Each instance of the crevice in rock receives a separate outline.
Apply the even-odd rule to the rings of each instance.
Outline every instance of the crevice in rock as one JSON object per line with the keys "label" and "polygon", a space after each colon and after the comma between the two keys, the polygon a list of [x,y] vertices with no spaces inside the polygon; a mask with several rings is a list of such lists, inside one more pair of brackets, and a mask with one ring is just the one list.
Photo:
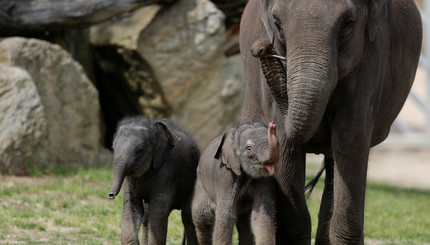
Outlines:
{"label": "crevice in rock", "polygon": [[157,80],[150,66],[136,51],[127,49],[114,45],[108,45],[104,46],[94,46],[93,48],[95,55],[95,68],[96,86],[99,91],[101,108],[105,123],[104,146],[111,150],[112,139],[118,122],[125,116],[140,115],[145,115],[151,118],[169,117],[172,112],[171,107],[165,98],[162,89]]}

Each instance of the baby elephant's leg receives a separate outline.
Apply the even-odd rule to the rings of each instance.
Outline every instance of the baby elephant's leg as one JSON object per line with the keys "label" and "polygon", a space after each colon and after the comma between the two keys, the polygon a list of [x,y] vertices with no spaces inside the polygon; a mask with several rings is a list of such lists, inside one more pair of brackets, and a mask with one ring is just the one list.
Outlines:
{"label": "baby elephant's leg", "polygon": [[239,241],[239,245],[254,245],[255,243],[255,238],[251,228],[250,219],[251,221],[251,212],[248,212],[238,215],[237,224],[236,223],[238,233]]}
{"label": "baby elephant's leg", "polygon": [[138,232],[144,215],[144,209],[142,200],[138,197],[131,195],[130,187],[129,182],[125,180],[124,187],[124,197],[122,217],[121,224],[121,244],[139,244],[138,236]]}
{"label": "baby elephant's leg", "polygon": [[214,210],[211,206],[211,202],[205,191],[203,189],[198,182],[195,189],[194,196],[192,204],[192,218],[195,226],[197,238],[199,244],[212,244],[212,236],[215,219],[215,215]]}
{"label": "baby elephant's leg", "polygon": [[161,201],[152,200],[149,206],[148,219],[149,230],[148,231],[148,244],[161,245],[166,244],[166,240],[168,220],[169,215],[171,211],[169,205],[165,200]]}
{"label": "baby elephant's leg", "polygon": [[196,233],[196,229],[192,219],[192,209],[191,209],[193,193],[191,190],[189,194],[187,197],[184,201],[181,207],[181,215],[183,226],[184,224],[185,232],[186,244],[189,245],[198,245]]}
{"label": "baby elephant's leg", "polygon": [[261,179],[255,187],[256,187],[251,217],[251,223],[253,232],[255,236],[255,240],[257,245],[270,245],[276,243],[276,238],[274,221],[275,205],[275,196],[272,187],[270,179]]}
{"label": "baby elephant's leg", "polygon": [[[217,202],[215,214],[215,223],[213,235],[214,244],[232,245],[232,239],[234,227],[236,223],[237,218],[236,211],[236,203],[234,198],[235,194],[225,197],[225,196],[217,198]],[[234,189],[235,187],[231,188]]]}
{"label": "baby elephant's leg", "polygon": [[144,210],[144,214],[142,224],[142,245],[148,245],[148,228],[149,230],[148,223],[148,209],[149,205],[147,203],[143,203]]}

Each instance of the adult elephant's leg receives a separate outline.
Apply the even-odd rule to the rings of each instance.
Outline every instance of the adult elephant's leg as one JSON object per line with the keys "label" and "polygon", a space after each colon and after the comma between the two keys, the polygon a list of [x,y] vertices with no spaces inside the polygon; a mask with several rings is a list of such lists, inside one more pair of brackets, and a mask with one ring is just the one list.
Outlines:
{"label": "adult elephant's leg", "polygon": [[331,157],[324,156],[325,180],[325,184],[318,216],[318,226],[316,234],[316,239],[315,244],[330,244],[329,236],[329,232],[330,222],[333,212],[333,191],[334,169],[334,159]]}
{"label": "adult elephant's leg", "polygon": [[331,244],[364,244],[364,239],[363,229],[364,221],[364,215],[365,195],[367,171],[368,159],[372,126],[368,123],[356,123],[363,120],[367,116],[361,116],[357,115],[348,115],[334,123],[333,128],[337,130],[332,131],[332,144],[334,159],[334,206],[329,235]]}
{"label": "adult elephant's leg", "polygon": [[281,142],[281,146],[280,159],[275,168],[275,178],[278,184],[276,188],[277,210],[277,230],[276,234],[277,238],[277,244],[310,244],[311,238],[311,222],[309,213],[307,208],[304,190],[305,180],[305,153],[302,147],[294,144],[290,141],[282,137]]}

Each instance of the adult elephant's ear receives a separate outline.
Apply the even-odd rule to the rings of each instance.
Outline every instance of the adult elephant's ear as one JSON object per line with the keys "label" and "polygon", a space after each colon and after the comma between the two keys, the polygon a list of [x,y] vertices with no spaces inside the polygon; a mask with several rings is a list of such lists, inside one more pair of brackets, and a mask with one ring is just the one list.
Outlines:
{"label": "adult elephant's ear", "polygon": [[274,39],[274,30],[273,30],[270,16],[269,7],[269,0],[260,0],[261,8],[261,20],[262,22],[269,39],[270,43],[272,43],[273,45]]}
{"label": "adult elephant's ear", "polygon": [[388,15],[387,4],[387,0],[368,0],[369,4],[368,11],[369,12],[367,25],[367,29],[370,41],[372,42],[375,38],[379,30],[381,30],[382,20],[387,19]]}
{"label": "adult elephant's ear", "polygon": [[158,169],[163,163],[166,159],[170,151],[176,143],[172,134],[167,127],[164,121],[160,120],[154,122],[155,129],[156,131],[155,135],[156,139],[156,143],[154,147],[153,160],[153,167],[154,169]]}
{"label": "adult elephant's ear", "polygon": [[217,148],[216,154],[215,154],[214,158],[220,161],[224,164],[225,164],[227,168],[232,170],[237,176],[241,175],[240,164],[235,154],[233,144],[234,142],[233,137],[234,129],[230,129],[223,133],[222,137]]}

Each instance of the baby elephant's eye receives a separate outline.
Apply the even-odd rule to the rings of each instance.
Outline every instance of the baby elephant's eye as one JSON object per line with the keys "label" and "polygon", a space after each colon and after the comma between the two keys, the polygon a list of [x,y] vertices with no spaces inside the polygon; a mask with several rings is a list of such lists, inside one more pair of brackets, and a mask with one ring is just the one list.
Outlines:
{"label": "baby elephant's eye", "polygon": [[253,150],[252,146],[248,146],[247,145],[246,150],[249,154],[252,154]]}

